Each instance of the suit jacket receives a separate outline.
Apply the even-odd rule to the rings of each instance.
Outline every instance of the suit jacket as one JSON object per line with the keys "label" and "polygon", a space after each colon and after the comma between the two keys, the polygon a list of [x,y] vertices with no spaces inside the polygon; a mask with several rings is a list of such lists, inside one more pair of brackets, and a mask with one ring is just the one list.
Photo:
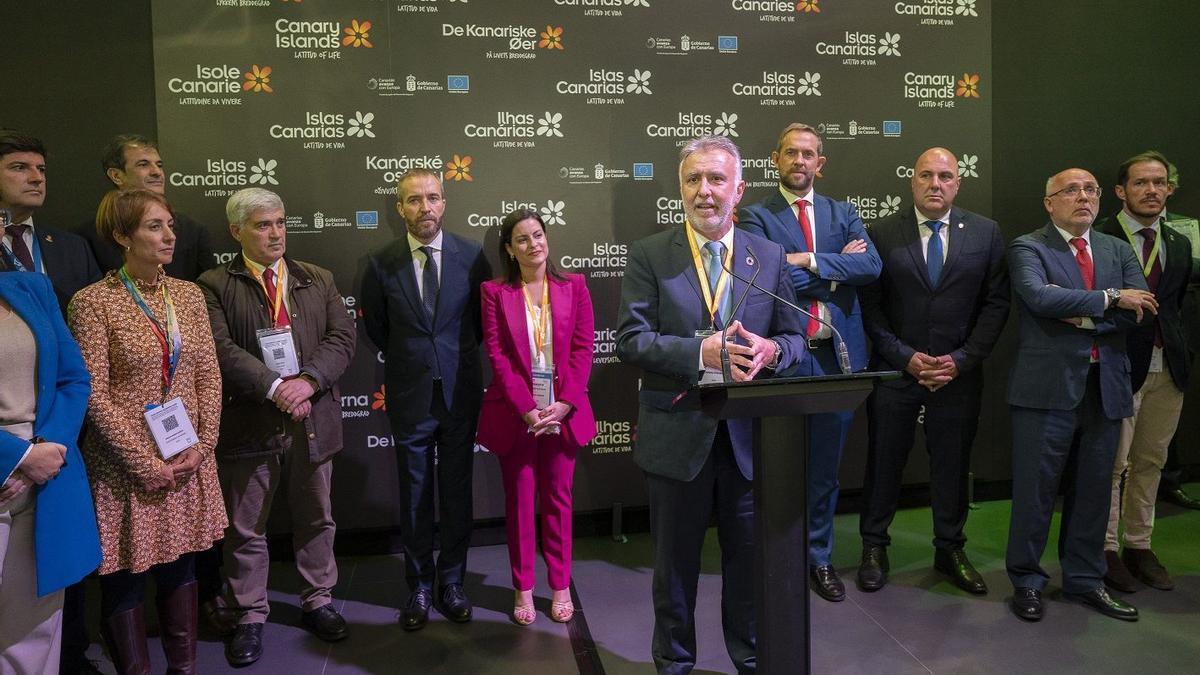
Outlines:
{"label": "suit jacket", "polygon": [[[1188,285],[1193,273],[1192,245],[1187,237],[1171,228],[1169,224],[1160,227],[1162,245],[1166,260],[1155,296],[1159,303],[1158,315],[1127,334],[1128,355],[1131,363],[1131,383],[1133,391],[1138,391],[1147,377],[1156,334],[1156,327],[1161,326],[1165,364],[1178,390],[1187,391],[1190,371],[1190,354],[1188,350],[1188,332],[1182,317],[1182,309]],[[1095,228],[1128,243],[1130,242],[1115,214],[1096,224]],[[1137,246],[1141,247],[1141,237],[1135,237]]]}
{"label": "suit jacket", "polygon": [[[492,368],[493,377],[484,394],[479,424],[478,443],[499,456],[510,450],[515,439],[527,431],[522,415],[536,407],[531,391],[531,357],[527,325],[527,313],[522,287],[498,279],[482,283],[481,294],[484,343]],[[570,273],[564,281],[548,277],[551,312],[551,337],[554,362],[554,399],[574,406],[563,422],[562,437],[576,448],[586,445],[596,434],[595,420],[588,396],[588,385],[593,357],[594,319],[591,301],[584,276]]]}
{"label": "suit jacket", "polygon": [[[1010,282],[1004,258],[1004,244],[997,222],[954,206],[949,215],[949,250],[936,287],[931,284],[914,208],[910,206],[872,226],[870,234],[884,264],[880,277],[860,290],[865,331],[871,339],[873,348],[871,368],[904,370],[915,352],[952,356],[963,381],[979,380],[981,363],[992,350],[1007,320],[1010,298]],[[880,386],[904,387],[914,379],[907,372],[902,379],[884,382]]]}
{"label": "suit jacket", "polygon": [[[90,379],[78,347],[65,324],[50,281],[40,274],[0,272],[0,295],[31,329],[37,344],[37,400],[33,434],[66,446],[67,452],[64,464],[56,477],[35,488],[36,496],[34,542],[37,574],[37,595],[43,596],[77,582],[99,566],[101,555],[94,505],[83,459],[77,444],[90,392]],[[0,429],[0,478],[9,476],[25,454],[30,442]]]}
{"label": "suit jacket", "polygon": [[[826,303],[830,313],[830,321],[842,335],[850,355],[853,370],[862,370],[867,364],[867,350],[857,289],[877,279],[881,270],[881,260],[854,206],[814,193],[815,238],[816,258],[819,275],[793,265],[788,267],[795,294],[800,303],[815,301]],[[786,253],[804,252],[808,250],[790,205],[776,189],[765,201],[740,208],[738,215],[738,226],[782,245]],[[867,252],[860,254],[840,254],[847,242],[861,238],[867,245]],[[831,282],[838,282],[835,290]]]}
{"label": "suit jacket", "polygon": [[41,253],[44,267],[52,283],[62,317],[67,317],[67,307],[73,295],[86,286],[99,281],[103,275],[99,268],[88,243],[80,236],[51,227],[35,223],[34,230]]}
{"label": "suit jacket", "polygon": [[473,418],[477,416],[482,395],[481,371],[479,346],[482,338],[479,286],[492,274],[478,242],[444,231],[439,292],[435,315],[431,320],[422,304],[407,238],[400,238],[370,256],[361,291],[365,327],[371,339],[385,355],[386,404],[389,416],[396,424],[413,425],[429,416],[435,368],[440,367],[445,405],[452,414]]}
{"label": "suit jacket", "polygon": [[[615,346],[620,360],[641,369],[638,426],[633,458],[643,470],[677,480],[691,480],[700,472],[710,452],[719,421],[701,412],[697,395],[689,390],[698,383],[701,341],[694,333],[711,325],[683,226],[636,241],[630,248],[623,282]],[[754,335],[776,338],[782,349],[778,372],[799,364],[806,354],[804,328],[798,313],[764,293],[752,289],[733,317]],[[733,271],[748,280],[754,272],[749,256],[740,254],[748,245],[754,248],[761,267],[755,283],[790,301],[794,298],[782,247],[748,231],[736,230],[732,250]],[[732,419],[727,422],[737,464],[745,477],[752,478],[752,419]],[[747,286],[731,277],[729,291],[735,303]],[[770,376],[764,368],[759,377]]]}
{"label": "suit jacket", "polygon": [[[176,212],[174,232],[176,236],[174,256],[171,263],[163,266],[168,276],[195,282],[203,272],[217,265],[207,228],[184,214]],[[101,270],[106,271],[118,269],[123,263],[122,252],[115,242],[101,238],[96,230],[95,218],[81,224],[77,231],[90,245]]]}
{"label": "suit jacket", "polygon": [[[1016,238],[1007,249],[1017,312],[1020,318],[1018,350],[1010,378],[1008,402],[1015,406],[1068,411],[1078,406],[1085,393],[1093,342],[1098,348],[1103,413],[1111,420],[1132,416],[1132,392],[1130,384],[1130,363],[1126,353],[1126,332],[1137,324],[1133,311],[1106,307],[1107,301],[1101,290],[1109,288],[1146,289],[1145,279],[1131,248],[1123,241],[1093,229],[1090,235],[1095,279],[1094,290],[1087,292],[1072,249],[1050,222],[1042,228]],[[1095,330],[1085,330],[1060,320],[1073,317],[1092,318]]]}
{"label": "suit jacket", "polygon": [[256,332],[273,326],[263,288],[248,271],[241,252],[229,264],[204,272],[197,282],[205,296],[223,382],[223,404],[220,433],[215,450],[219,460],[287,451],[297,433],[306,435],[310,462],[321,462],[343,449],[342,414],[338,381],[348,367],[356,346],[356,323],[348,316],[330,271],[285,257],[287,268],[287,296],[290,302],[292,334],[301,370],[317,383],[309,417],[297,424],[265,396],[278,375],[263,363]]}

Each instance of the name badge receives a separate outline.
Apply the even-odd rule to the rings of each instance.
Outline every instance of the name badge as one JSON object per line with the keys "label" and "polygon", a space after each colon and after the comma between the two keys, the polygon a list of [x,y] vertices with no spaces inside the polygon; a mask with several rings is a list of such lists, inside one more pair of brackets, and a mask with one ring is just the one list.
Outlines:
{"label": "name badge", "polygon": [[282,377],[287,377],[299,374],[300,370],[290,327],[280,327],[271,329],[261,329],[256,332],[264,364],[271,370],[277,373]]}
{"label": "name badge", "polygon": [[536,407],[540,410],[544,409],[554,403],[553,380],[553,369],[538,367],[532,367],[532,392]]}
{"label": "name badge", "polygon": [[198,443],[197,435],[180,398],[176,397],[160,405],[147,404],[144,416],[162,458],[168,460]]}

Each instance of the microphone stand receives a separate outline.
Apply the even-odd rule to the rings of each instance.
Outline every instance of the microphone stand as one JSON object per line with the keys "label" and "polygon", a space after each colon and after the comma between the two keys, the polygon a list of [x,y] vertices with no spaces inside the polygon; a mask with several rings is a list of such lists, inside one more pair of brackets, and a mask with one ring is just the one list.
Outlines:
{"label": "microphone stand", "polygon": [[[843,374],[849,375],[852,371],[850,359],[846,345],[839,331],[829,322],[811,313],[792,302],[754,283],[754,278],[761,267],[759,259],[751,247],[747,245],[746,252],[755,265],[755,272],[750,280],[744,279],[729,267],[723,269],[740,281],[747,284],[747,295],[750,288],[752,288],[766,294],[776,300],[810,318],[830,328],[832,333],[835,337],[835,350],[837,354],[840,369]],[[724,350],[724,341],[721,346]]]}
{"label": "microphone stand", "polygon": [[748,284],[741,296],[731,309],[729,317],[725,317],[724,325],[721,332],[720,349],[720,359],[723,382],[728,383],[733,381],[731,363],[727,347],[726,333],[729,325],[747,297],[759,272],[760,266],[756,265],[749,282],[741,278],[732,272],[730,268],[726,266],[726,261],[721,261],[722,268],[743,282]]}

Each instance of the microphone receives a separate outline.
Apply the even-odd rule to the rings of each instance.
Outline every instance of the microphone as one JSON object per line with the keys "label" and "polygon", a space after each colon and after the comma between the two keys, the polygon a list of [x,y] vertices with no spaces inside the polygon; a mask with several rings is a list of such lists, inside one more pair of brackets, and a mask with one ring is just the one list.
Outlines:
{"label": "microphone", "polygon": [[[725,317],[724,326],[721,332],[720,351],[720,358],[723,381],[727,383],[733,381],[730,358],[727,348],[726,333],[729,325],[747,297],[759,272],[760,266],[756,265],[748,284],[740,297],[731,309],[729,317]],[[721,264],[724,269],[732,273],[726,265],[726,261],[722,260]],[[745,283],[747,282],[734,274],[732,275]]]}
{"label": "microphone", "polygon": [[829,322],[811,313],[794,303],[754,283],[754,278],[761,267],[758,257],[748,244],[745,251],[754,263],[756,269],[750,280],[744,279],[729,267],[724,269],[735,278],[747,284],[747,295],[751,287],[766,294],[776,300],[825,326],[829,327],[836,339],[835,344],[840,370],[847,375],[852,373],[850,358],[847,347],[839,331]]}

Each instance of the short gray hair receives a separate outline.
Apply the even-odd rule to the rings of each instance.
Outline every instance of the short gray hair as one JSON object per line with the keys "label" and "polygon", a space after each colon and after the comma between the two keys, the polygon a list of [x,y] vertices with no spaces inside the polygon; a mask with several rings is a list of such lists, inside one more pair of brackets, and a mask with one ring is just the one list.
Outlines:
{"label": "short gray hair", "polygon": [[261,210],[284,210],[284,205],[278,194],[262,188],[253,187],[236,191],[229,199],[226,206],[226,216],[230,224],[239,225],[245,224],[254,213]]}
{"label": "short gray hair", "polygon": [[683,164],[689,156],[697,152],[716,150],[724,151],[735,159],[736,167],[736,180],[740,181],[742,177],[742,166],[740,150],[728,137],[715,135],[705,135],[693,139],[687,142],[680,151],[679,160],[679,169],[681,173]]}

